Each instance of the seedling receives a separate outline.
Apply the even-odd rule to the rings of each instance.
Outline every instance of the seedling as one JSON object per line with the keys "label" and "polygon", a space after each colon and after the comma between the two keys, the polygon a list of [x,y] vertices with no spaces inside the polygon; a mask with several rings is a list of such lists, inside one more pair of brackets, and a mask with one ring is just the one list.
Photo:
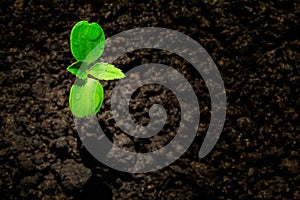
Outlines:
{"label": "seedling", "polygon": [[122,71],[111,64],[100,62],[93,63],[103,54],[105,43],[105,35],[100,25],[96,23],[89,23],[86,21],[81,21],[74,25],[70,35],[70,46],[72,54],[76,60],[76,61],[67,68],[68,71],[77,77],[77,78],[71,88],[69,99],[70,109],[74,116],[81,118],[96,115],[99,111],[102,105],[104,97],[104,91],[102,86],[99,82],[99,80],[111,80],[124,78],[125,76]]}

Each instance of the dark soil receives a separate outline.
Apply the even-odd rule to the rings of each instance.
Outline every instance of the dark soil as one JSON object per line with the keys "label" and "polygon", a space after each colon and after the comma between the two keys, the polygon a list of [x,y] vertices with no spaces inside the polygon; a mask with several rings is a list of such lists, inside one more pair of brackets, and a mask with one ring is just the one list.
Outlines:
{"label": "dark soil", "polygon": [[[300,2],[279,0],[266,3],[262,1],[223,0],[203,1],[196,3],[192,1],[153,1],[137,4],[127,0],[116,3],[107,1],[39,0],[2,0],[0,4],[1,21],[0,28],[0,85],[1,89],[0,102],[1,111],[0,152],[0,199],[185,199],[300,199],[300,127],[299,122],[300,100]],[[158,26],[175,30],[190,36],[202,45],[212,57],[219,69],[225,84],[228,104],[226,122],[220,139],[211,153],[201,161],[197,157],[199,149],[209,123],[210,114],[209,97],[204,81],[189,69],[189,64],[177,56],[158,51],[138,51],[128,53],[114,63],[125,72],[132,67],[144,63],[156,62],[173,66],[183,73],[195,89],[202,112],[198,135],[190,149],[178,160],[169,166],[154,172],[142,174],[131,174],[115,171],[98,163],[85,151],[78,139],[72,115],[69,110],[68,97],[73,76],[65,70],[74,60],[69,49],[69,36],[72,26],[79,20],[97,21],[103,28],[107,37],[132,28]],[[166,129],[175,130],[178,125],[178,102],[171,92],[159,86],[144,86],[135,94],[131,102],[131,112],[137,123],[147,123],[149,117],[141,104],[147,108],[156,101],[168,105],[169,115]],[[159,133],[156,140],[142,142],[127,135],[118,129],[111,118],[109,95],[115,82],[103,82],[106,93],[106,99],[99,115],[102,124],[111,123],[105,130],[115,143],[127,149],[142,152],[161,147],[174,136]]]}

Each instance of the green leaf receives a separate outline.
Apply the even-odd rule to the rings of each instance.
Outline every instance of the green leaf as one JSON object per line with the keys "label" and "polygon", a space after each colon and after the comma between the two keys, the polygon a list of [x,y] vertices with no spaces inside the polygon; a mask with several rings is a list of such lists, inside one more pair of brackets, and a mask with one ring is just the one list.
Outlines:
{"label": "green leaf", "polygon": [[72,112],[74,116],[81,118],[96,115],[97,113],[100,109],[103,102],[104,97],[104,93],[102,85],[96,80],[89,78],[85,79],[87,80],[76,80],[74,84],[71,89],[70,94],[69,101],[71,112]]}
{"label": "green leaf", "polygon": [[89,64],[97,60],[102,54],[104,50],[105,44],[105,36],[101,26],[94,22],[93,23],[89,23],[86,21],[81,21],[74,25],[74,26],[71,32],[70,37],[70,45],[71,51],[76,60],[80,61],[84,61],[88,63]]}
{"label": "green leaf", "polygon": [[67,70],[71,73],[76,76],[76,74],[77,74],[80,67],[82,63],[82,61],[78,61],[76,62],[75,62],[68,66]]}
{"label": "green leaf", "polygon": [[80,61],[78,61],[73,63],[69,66],[68,66],[67,70],[74,75],[80,79],[83,79],[87,78],[87,69],[88,67],[87,63]]}
{"label": "green leaf", "polygon": [[102,63],[97,63],[88,70],[88,74],[89,74],[98,79],[103,80],[109,80],[120,79],[125,77],[124,73],[119,69],[115,67],[111,64],[104,63],[100,62]]}

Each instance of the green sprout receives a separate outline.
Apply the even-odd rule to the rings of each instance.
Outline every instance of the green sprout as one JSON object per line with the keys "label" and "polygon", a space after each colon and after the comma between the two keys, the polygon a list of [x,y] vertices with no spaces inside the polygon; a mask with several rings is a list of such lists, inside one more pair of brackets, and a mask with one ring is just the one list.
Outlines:
{"label": "green sprout", "polygon": [[99,80],[111,80],[124,78],[125,76],[122,71],[111,64],[100,62],[93,64],[103,54],[105,45],[105,35],[100,25],[94,22],[89,24],[87,21],[81,21],[74,25],[70,35],[70,46],[72,54],[76,60],[76,61],[67,68],[68,71],[77,77],[77,78],[71,88],[70,92],[69,101],[70,109],[74,116],[81,118],[96,115],[99,111],[102,105],[104,97],[104,91],[102,86],[99,82]]}

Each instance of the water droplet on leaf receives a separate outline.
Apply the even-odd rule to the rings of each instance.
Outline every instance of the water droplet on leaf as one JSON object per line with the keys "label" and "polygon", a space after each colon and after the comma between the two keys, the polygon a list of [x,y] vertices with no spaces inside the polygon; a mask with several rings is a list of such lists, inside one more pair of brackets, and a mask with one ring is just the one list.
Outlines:
{"label": "water droplet on leaf", "polygon": [[75,100],[79,100],[81,97],[81,95],[79,94],[75,94]]}

